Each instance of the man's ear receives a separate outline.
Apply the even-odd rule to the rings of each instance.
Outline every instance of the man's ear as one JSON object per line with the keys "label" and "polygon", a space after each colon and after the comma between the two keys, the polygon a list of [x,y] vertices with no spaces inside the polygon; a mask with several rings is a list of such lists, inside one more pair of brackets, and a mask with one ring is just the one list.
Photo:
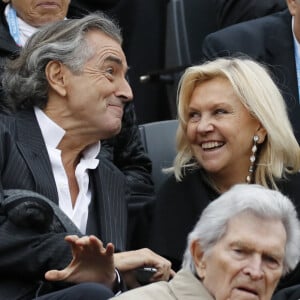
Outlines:
{"label": "man's ear", "polygon": [[65,68],[63,64],[58,61],[49,61],[45,69],[46,77],[51,88],[57,93],[62,96],[66,96],[67,91],[65,85]]}
{"label": "man's ear", "polygon": [[193,258],[194,263],[196,268],[197,274],[202,281],[205,278],[206,274],[206,266],[205,257],[203,252],[199,241],[198,240],[194,240],[191,245],[190,247],[190,251]]}

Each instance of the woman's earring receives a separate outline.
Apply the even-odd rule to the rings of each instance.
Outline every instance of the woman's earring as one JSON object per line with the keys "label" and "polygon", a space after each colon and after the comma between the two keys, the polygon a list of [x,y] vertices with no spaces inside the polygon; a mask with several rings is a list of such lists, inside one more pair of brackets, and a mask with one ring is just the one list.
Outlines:
{"label": "woman's earring", "polygon": [[251,183],[253,179],[252,176],[253,178],[254,168],[254,164],[256,159],[257,145],[258,140],[259,142],[259,137],[256,135],[254,135],[253,140],[252,155],[251,153],[250,160],[251,163],[249,169],[249,173],[246,178],[246,182],[249,183]]}

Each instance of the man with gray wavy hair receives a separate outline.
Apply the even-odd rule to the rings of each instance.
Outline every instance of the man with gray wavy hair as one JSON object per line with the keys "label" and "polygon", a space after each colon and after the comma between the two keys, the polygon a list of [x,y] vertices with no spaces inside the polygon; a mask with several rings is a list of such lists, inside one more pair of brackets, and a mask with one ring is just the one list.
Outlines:
{"label": "man with gray wavy hair", "polygon": [[[127,235],[127,206],[130,193],[125,176],[114,164],[100,155],[101,141],[113,137],[120,132],[125,104],[133,99],[132,91],[126,78],[128,67],[122,44],[121,30],[116,23],[104,14],[94,13],[79,19],[67,19],[41,28],[28,39],[19,56],[7,64],[3,77],[3,87],[8,100],[14,109],[14,113],[0,116],[0,161],[1,189],[27,190],[41,194],[60,209],[75,225],[76,230],[56,231],[48,224],[49,214],[34,213],[40,218],[31,218],[31,208],[20,209],[20,202],[4,211],[1,205],[1,217],[0,238],[0,298],[8,300],[27,299],[77,299],[105,299],[125,288],[121,280],[123,275],[128,288],[138,284],[134,276],[136,268],[147,266],[157,268],[154,280],[168,280],[171,273],[171,262],[147,249],[126,251]],[[85,245],[90,244],[98,255],[86,259],[98,268],[94,273],[91,267],[82,281],[78,279],[76,259],[85,257]],[[19,214],[17,218],[12,218],[14,208]],[[20,222],[21,217],[29,219],[29,222]],[[133,277],[129,283],[125,275]],[[94,282],[86,287],[85,282]]]}
{"label": "man with gray wavy hair", "polygon": [[190,300],[195,299],[204,300],[251,299],[270,300],[281,277],[296,267],[300,257],[300,226],[296,211],[291,201],[279,192],[265,188],[259,185],[240,184],[235,186],[208,205],[202,214],[198,222],[188,237],[188,243],[184,257],[182,268],[171,281],[156,283],[124,293],[118,297],[122,299],[133,300],[137,299],[150,300],[158,299],[163,300]]}

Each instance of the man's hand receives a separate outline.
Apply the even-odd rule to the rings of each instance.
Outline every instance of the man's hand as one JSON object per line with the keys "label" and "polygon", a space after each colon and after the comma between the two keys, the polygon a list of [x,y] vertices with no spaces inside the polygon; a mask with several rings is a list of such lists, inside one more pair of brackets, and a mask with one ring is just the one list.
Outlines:
{"label": "man's hand", "polygon": [[68,235],[65,239],[72,247],[73,258],[69,265],[64,270],[51,270],[45,273],[45,278],[50,281],[63,281],[75,283],[88,282],[96,282],[104,284],[111,288],[115,278],[114,255],[113,257],[114,247],[112,243],[107,244],[106,249],[103,245],[102,241],[93,235],[89,236],[80,237],[73,235]]}
{"label": "man's hand", "polygon": [[171,262],[155,253],[149,249],[145,248],[138,250],[116,253],[114,255],[114,259],[116,268],[121,272],[125,280],[128,287],[133,288],[139,286],[139,285],[134,275],[134,270],[141,267],[152,267],[157,269],[157,271],[150,280],[151,282],[163,280],[167,281],[176,274],[171,268]]}

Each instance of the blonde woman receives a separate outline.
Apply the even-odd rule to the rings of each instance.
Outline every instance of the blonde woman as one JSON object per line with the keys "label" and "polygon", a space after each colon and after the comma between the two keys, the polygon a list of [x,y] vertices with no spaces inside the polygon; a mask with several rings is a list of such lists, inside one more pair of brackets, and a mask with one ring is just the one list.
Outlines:
{"label": "blonde woman", "polygon": [[179,269],[185,246],[187,234],[193,227],[203,209],[213,200],[236,184],[243,183],[256,183],[272,189],[278,190],[287,195],[295,202],[300,198],[300,190],[297,186],[300,181],[300,150],[287,115],[285,104],[280,92],[264,67],[251,60],[243,58],[223,58],[188,68],[180,81],[178,93],[178,110],[179,126],[177,134],[177,147],[178,151],[173,168],[174,173],[163,186],[157,196],[153,227],[150,246],[162,255],[169,258],[172,262],[175,269]]}

